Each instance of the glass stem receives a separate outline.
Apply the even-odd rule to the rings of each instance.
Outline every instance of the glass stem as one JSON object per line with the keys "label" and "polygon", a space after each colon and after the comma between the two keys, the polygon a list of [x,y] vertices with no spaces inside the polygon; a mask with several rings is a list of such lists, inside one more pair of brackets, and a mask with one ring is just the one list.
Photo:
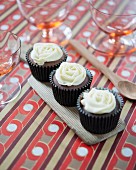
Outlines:
{"label": "glass stem", "polygon": [[42,32],[42,37],[46,39],[50,39],[53,35],[53,29],[43,29]]}

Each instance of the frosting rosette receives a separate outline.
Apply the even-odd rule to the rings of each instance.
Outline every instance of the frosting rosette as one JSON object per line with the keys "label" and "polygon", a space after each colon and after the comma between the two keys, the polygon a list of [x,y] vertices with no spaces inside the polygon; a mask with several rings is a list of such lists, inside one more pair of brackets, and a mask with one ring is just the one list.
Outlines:
{"label": "frosting rosette", "polygon": [[69,86],[75,85],[79,85],[85,80],[86,76],[86,72],[85,68],[81,65],[76,63],[72,63],[64,62],[63,63],[62,62],[60,66],[56,71],[56,72],[55,76],[59,84]]}
{"label": "frosting rosette", "polygon": [[110,91],[106,90],[100,90],[93,88],[88,92],[84,92],[83,95],[83,99],[81,101],[82,105],[83,105],[85,110],[92,113],[99,114],[109,113],[114,110],[116,105],[116,101],[115,97]]}
{"label": "frosting rosette", "polygon": [[62,57],[63,53],[61,49],[57,44],[51,43],[36,43],[35,45],[34,43],[33,49],[31,53],[31,57],[34,61],[36,63],[39,65],[43,65],[46,62],[50,62],[58,60]]}

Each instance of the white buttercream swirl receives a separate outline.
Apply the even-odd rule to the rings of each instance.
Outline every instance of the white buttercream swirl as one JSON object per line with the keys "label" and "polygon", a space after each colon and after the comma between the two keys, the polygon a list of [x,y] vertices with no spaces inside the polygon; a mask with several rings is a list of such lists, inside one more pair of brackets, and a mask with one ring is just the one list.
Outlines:
{"label": "white buttercream swirl", "polygon": [[76,63],[72,63],[64,62],[63,63],[62,62],[60,66],[56,71],[56,72],[55,76],[59,84],[69,86],[75,85],[79,85],[85,80],[86,76],[86,72],[85,68],[81,65]]}
{"label": "white buttercream swirl", "polygon": [[51,43],[36,43],[35,45],[34,43],[33,49],[31,53],[31,57],[34,61],[36,63],[39,65],[42,65],[46,62],[50,62],[58,60],[62,57],[63,53],[59,46],[57,44]]}
{"label": "white buttercream swirl", "polygon": [[83,95],[83,99],[81,101],[82,105],[83,105],[85,110],[92,113],[99,114],[109,113],[109,112],[113,111],[116,105],[116,102],[115,97],[112,93],[107,90],[100,90],[93,88],[88,92],[84,92]]}

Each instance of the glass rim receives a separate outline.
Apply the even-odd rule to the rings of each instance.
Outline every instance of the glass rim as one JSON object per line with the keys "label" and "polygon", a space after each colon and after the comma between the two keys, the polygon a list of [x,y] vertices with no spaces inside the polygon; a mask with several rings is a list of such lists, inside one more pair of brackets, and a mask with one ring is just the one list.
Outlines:
{"label": "glass rim", "polygon": [[17,46],[17,50],[10,55],[12,56],[20,50],[21,50],[21,41],[19,37],[17,36],[19,35],[17,35],[11,31],[0,30],[0,35],[2,33],[9,34],[15,37],[16,39]]}
{"label": "glass rim", "polygon": [[136,16],[136,13],[132,14],[121,14],[107,13],[103,12],[95,7],[94,6],[92,2],[90,1],[92,0],[89,0],[89,2],[93,9],[94,9],[102,14],[110,16],[113,15],[114,16],[121,17],[125,16],[124,17],[126,16],[127,17],[133,16]]}
{"label": "glass rim", "polygon": [[[43,4],[38,5],[36,4],[31,4],[31,3],[26,1],[24,2],[20,1],[22,0],[17,0],[17,3],[28,5],[32,7],[35,7],[44,8]],[[66,2],[62,2],[62,3],[67,3],[71,1],[72,2],[74,0],[67,0]],[[42,3],[44,3],[43,1]],[[50,1],[49,0],[49,2],[50,2]],[[61,3],[61,2],[60,2],[60,3]]]}

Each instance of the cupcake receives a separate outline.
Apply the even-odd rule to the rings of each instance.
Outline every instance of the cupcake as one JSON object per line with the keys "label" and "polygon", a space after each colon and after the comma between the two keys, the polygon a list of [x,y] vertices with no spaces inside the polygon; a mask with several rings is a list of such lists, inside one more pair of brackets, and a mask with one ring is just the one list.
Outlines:
{"label": "cupcake", "polygon": [[122,110],[123,105],[123,101],[122,97],[115,92],[111,90],[104,88],[91,88],[93,89],[89,89],[81,93],[82,94],[78,97],[77,104],[77,108],[79,112],[80,120],[83,127],[88,131],[92,133],[98,134],[102,134],[107,133],[111,131],[116,127],[119,120],[120,115]]}
{"label": "cupcake", "polygon": [[26,54],[26,59],[30,68],[32,74],[38,81],[45,82],[49,82],[49,74],[50,74],[52,70],[54,70],[59,67],[60,64],[64,61],[66,61],[67,57],[67,53],[63,47],[56,45],[58,44],[50,43],[35,43],[33,47],[28,50]]}
{"label": "cupcake", "polygon": [[73,63],[63,62],[58,69],[54,70],[50,75],[50,83],[52,84],[52,88],[54,96],[54,97],[58,103],[64,106],[68,106],[71,107],[76,106],[77,99],[80,93],[86,89],[90,88],[90,87],[92,80],[93,77],[89,70],[88,70],[81,65],[76,63]]}

